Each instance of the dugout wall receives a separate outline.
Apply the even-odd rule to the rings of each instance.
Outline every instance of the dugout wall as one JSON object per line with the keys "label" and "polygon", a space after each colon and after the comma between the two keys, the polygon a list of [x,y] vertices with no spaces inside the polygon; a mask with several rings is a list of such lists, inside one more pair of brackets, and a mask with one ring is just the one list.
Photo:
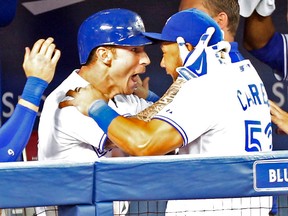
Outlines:
{"label": "dugout wall", "polygon": [[[287,175],[288,163],[287,150],[269,153],[248,154],[236,156],[220,156],[214,157],[202,156],[192,157],[188,155],[117,158],[107,158],[95,163],[85,163],[79,164],[67,163],[17,162],[0,164],[0,208],[13,208],[54,205],[59,205],[59,216],[100,216],[113,215],[112,200],[128,200],[132,201],[143,200],[166,200],[177,199],[238,197],[274,195],[288,195],[288,184]],[[277,181],[272,181],[270,170],[277,170]]]}

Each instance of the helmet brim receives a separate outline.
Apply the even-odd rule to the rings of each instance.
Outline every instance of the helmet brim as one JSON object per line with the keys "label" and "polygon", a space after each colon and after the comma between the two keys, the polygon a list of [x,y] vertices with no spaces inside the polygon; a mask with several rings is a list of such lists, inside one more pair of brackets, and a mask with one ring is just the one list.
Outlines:
{"label": "helmet brim", "polygon": [[143,32],[143,35],[150,39],[155,41],[166,42],[175,42],[177,41],[171,38],[165,37],[161,34],[160,33],[148,32]]}
{"label": "helmet brim", "polygon": [[142,46],[149,45],[153,43],[153,41],[152,41],[148,38],[143,35],[139,35],[135,36],[135,34],[133,37],[129,37],[122,40],[119,40],[116,42],[109,45],[129,46]]}

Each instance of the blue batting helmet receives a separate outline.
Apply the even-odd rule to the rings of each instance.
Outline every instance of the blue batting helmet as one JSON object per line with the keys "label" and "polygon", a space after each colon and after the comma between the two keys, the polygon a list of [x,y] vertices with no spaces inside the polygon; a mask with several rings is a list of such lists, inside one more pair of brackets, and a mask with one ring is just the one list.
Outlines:
{"label": "blue batting helmet", "polygon": [[152,41],[147,38],[142,34],[145,30],[144,24],[141,17],[136,13],[132,11],[125,9],[118,8],[114,8],[98,12],[87,18],[82,24],[79,29],[78,34],[78,45],[80,61],[80,64],[85,64],[88,58],[91,51],[95,48],[102,45],[109,45],[132,46],[141,46],[145,45],[152,44]]}

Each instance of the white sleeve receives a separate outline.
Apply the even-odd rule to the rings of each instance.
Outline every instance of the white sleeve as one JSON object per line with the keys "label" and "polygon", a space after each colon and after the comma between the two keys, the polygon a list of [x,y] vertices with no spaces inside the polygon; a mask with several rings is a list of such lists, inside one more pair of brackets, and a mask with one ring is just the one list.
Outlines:
{"label": "white sleeve", "polygon": [[106,136],[102,130],[95,121],[91,118],[84,115],[78,111],[76,107],[67,107],[64,109],[58,109],[57,119],[55,119],[55,130],[56,130],[55,134],[60,143],[64,143],[79,144],[79,142],[89,144],[100,150],[103,150],[103,146],[106,140]]}

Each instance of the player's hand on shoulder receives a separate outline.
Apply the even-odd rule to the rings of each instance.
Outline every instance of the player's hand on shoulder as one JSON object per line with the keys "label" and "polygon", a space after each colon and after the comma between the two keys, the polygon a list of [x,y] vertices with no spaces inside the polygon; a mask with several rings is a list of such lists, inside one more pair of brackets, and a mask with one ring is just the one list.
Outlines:
{"label": "player's hand on shoulder", "polygon": [[270,109],[271,119],[274,124],[278,127],[277,132],[279,134],[288,134],[288,113],[282,109],[274,102],[270,100],[269,101],[270,105]]}
{"label": "player's hand on shoulder", "polygon": [[23,65],[22,65],[26,75],[26,77],[32,76],[37,77],[46,81],[49,83],[51,82],[54,76],[57,63],[60,58],[61,54],[60,50],[56,49],[56,45],[52,42],[54,42],[54,38],[50,37],[46,39],[47,40],[41,39],[37,40],[34,44],[32,50],[28,47],[25,48],[25,54],[24,58]]}
{"label": "player's hand on shoulder", "polygon": [[97,89],[92,86],[93,85],[89,85],[85,87],[78,87],[73,90],[69,90],[66,94],[67,97],[61,102],[59,104],[59,108],[62,108],[70,106],[74,106],[83,114],[87,116],[88,116],[88,111],[93,102],[100,99],[104,100],[108,103],[108,98]]}

